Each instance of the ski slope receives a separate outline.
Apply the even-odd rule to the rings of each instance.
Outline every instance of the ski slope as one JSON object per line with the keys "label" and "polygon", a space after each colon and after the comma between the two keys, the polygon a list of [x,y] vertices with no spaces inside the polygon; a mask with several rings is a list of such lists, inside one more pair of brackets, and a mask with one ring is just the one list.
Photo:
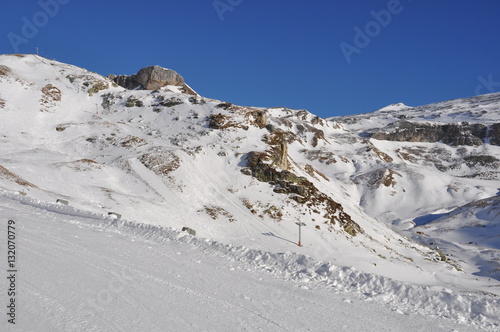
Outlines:
{"label": "ski slope", "polygon": [[[484,294],[460,294],[447,289],[413,286],[375,275],[358,272],[352,268],[338,266],[290,252],[274,253],[223,244],[212,240],[195,238],[172,229],[113,219],[68,207],[39,202],[4,194],[0,199],[0,212],[3,218],[0,229],[0,238],[6,238],[6,220],[16,220],[18,255],[17,315],[15,327],[2,320],[1,331],[320,331],[495,331],[500,325],[500,299]],[[6,246],[2,243],[0,257],[6,257]],[[6,293],[1,291],[1,302],[6,304]],[[6,279],[2,278],[1,289],[6,289]]]}

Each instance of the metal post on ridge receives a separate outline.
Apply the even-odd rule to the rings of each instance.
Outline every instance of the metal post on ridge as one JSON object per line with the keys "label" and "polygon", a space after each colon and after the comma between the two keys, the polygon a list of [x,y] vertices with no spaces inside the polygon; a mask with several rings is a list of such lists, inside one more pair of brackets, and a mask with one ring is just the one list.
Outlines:
{"label": "metal post on ridge", "polygon": [[301,244],[301,228],[302,226],[306,226],[307,225],[303,222],[297,221],[299,222],[295,222],[299,227],[299,238],[298,245],[299,247],[303,246]]}

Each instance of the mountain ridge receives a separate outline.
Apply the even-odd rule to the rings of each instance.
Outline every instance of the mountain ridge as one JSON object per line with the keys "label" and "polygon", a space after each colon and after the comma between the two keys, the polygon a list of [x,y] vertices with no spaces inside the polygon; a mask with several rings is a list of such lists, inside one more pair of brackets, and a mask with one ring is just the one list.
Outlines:
{"label": "mountain ridge", "polygon": [[[437,271],[446,276],[446,284],[458,276],[464,278],[454,287],[487,291],[494,290],[485,278],[499,276],[490,270],[477,273],[477,262],[473,256],[463,259],[459,255],[443,260],[439,251],[416,236],[415,219],[443,209],[448,209],[496,195],[499,187],[497,161],[480,156],[499,157],[499,148],[485,139],[481,145],[454,146],[440,142],[405,142],[380,140],[366,134],[369,130],[384,128],[403,114],[406,120],[479,122],[486,118],[490,127],[499,121],[495,111],[500,95],[474,97],[486,103],[472,108],[462,101],[417,109],[417,114],[402,106],[393,115],[389,110],[356,116],[322,119],[304,110],[246,107],[187,93],[178,85],[167,85],[154,90],[129,90],[115,84],[112,80],[76,67],[31,55],[23,56],[2,55],[0,59],[2,71],[0,78],[0,111],[6,120],[0,126],[0,135],[3,151],[0,166],[12,175],[0,177],[0,188],[47,202],[62,198],[78,208],[95,212],[117,211],[126,219],[174,228],[193,227],[200,236],[238,245],[274,251],[299,250],[316,258],[415,283],[442,284],[433,274]],[[298,249],[295,221],[306,221],[305,246]],[[425,119],[424,110],[432,110],[441,116]],[[487,264],[494,268],[498,253],[494,252]],[[33,187],[19,184],[13,178],[32,183]],[[409,241],[407,235],[420,243]],[[404,228],[409,233],[397,233]]]}

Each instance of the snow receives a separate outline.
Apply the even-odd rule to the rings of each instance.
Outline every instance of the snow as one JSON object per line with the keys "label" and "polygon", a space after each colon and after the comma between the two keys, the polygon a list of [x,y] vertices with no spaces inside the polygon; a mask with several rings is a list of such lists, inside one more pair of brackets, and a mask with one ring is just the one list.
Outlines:
{"label": "snow", "polygon": [[365,129],[382,128],[395,121],[402,120],[427,123],[453,123],[468,122],[470,123],[479,122],[483,124],[492,124],[498,122],[498,112],[497,106],[500,93],[495,93],[468,98],[444,101],[437,103],[415,107],[407,106],[401,103],[390,105],[376,111],[369,113],[351,116],[333,117],[329,119],[343,123],[349,123],[349,129]]}
{"label": "snow", "polygon": [[[415,228],[415,221],[429,221],[432,215],[447,213],[467,203],[494,196],[500,186],[495,170],[454,165],[464,155],[500,155],[500,147],[488,144],[460,149],[439,143],[391,142],[368,139],[365,132],[384,127],[402,115],[413,121],[444,122],[466,121],[491,124],[498,121],[499,94],[412,108],[399,103],[370,114],[325,120],[303,110],[237,107],[227,110],[217,106],[221,101],[181,93],[171,85],[158,91],[124,90],[103,77],[80,68],[30,55],[21,57],[0,55],[0,64],[11,68],[9,76],[0,76],[0,96],[6,103],[0,110],[0,165],[10,173],[0,175],[0,216],[19,220],[22,259],[27,259],[21,271],[27,311],[20,310],[19,317],[29,331],[37,328],[40,320],[40,330],[136,330],[151,320],[150,330],[159,330],[168,323],[178,330],[259,330],[372,330],[459,331],[498,329],[499,287],[497,237],[487,238],[458,224],[438,223],[441,219]],[[271,131],[252,124],[247,112],[256,110],[265,111],[273,128],[289,132],[294,139],[287,147],[292,173],[307,178],[316,188],[339,204],[365,232],[352,238],[337,224],[328,229],[320,213],[274,191],[272,185],[242,174],[246,153],[270,149],[264,139]],[[208,128],[208,116],[221,113],[238,125],[222,130]],[[61,99],[44,103],[41,89],[50,83],[61,91]],[[488,208],[478,215],[492,225],[499,217]],[[158,101],[176,97],[183,103],[173,106],[158,106]],[[298,246],[297,220],[307,223],[302,230],[302,248]],[[196,239],[178,231],[184,227],[196,229]],[[125,107],[129,97],[141,101],[144,106]],[[91,95],[89,88],[98,83],[108,88]],[[106,216],[111,210],[122,215],[124,219],[112,219]],[[105,303],[94,309],[81,299]],[[394,181],[386,186],[380,178],[392,174]],[[320,129],[326,139],[311,143]],[[140,160],[149,154],[154,162],[148,166]],[[489,178],[472,176],[482,171],[494,174]],[[57,199],[69,200],[69,206],[54,204]],[[442,250],[450,260],[443,262],[438,250]],[[470,207],[461,210],[466,221]],[[282,211],[281,220],[271,211]]]}
{"label": "snow", "polygon": [[[459,294],[447,289],[412,286],[389,279],[324,262],[291,252],[273,253],[225,244],[207,239],[199,239],[171,229],[101,217],[71,208],[47,204],[32,204],[24,199],[3,195],[0,199],[0,209],[4,217],[16,220],[19,248],[18,318],[15,328],[2,321],[2,331],[65,331],[140,330],[156,331],[173,330],[208,331],[296,330],[413,331],[493,331],[499,324],[500,304],[497,298],[471,294]],[[1,227],[0,236],[6,237],[6,227]],[[6,250],[2,245],[2,258]]]}
{"label": "snow", "polygon": [[476,275],[482,275],[497,279],[500,278],[500,259],[499,255],[500,243],[500,196],[495,196],[485,199],[475,201],[446,213],[436,215],[437,218],[414,229],[412,236],[418,241],[422,243],[427,243],[431,241],[437,246],[449,253],[455,255],[460,255],[461,260],[468,263],[465,267],[469,273]]}

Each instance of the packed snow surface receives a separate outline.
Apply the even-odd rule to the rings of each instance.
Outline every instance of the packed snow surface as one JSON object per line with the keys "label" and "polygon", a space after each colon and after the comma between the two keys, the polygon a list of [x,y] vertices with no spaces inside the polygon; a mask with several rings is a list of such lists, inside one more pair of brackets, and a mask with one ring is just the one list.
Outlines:
{"label": "packed snow surface", "polygon": [[[18,256],[18,313],[15,326],[2,321],[2,331],[245,331],[264,330],[271,331],[494,331],[499,328],[500,300],[492,296],[458,293],[448,289],[414,286],[353,269],[315,260],[307,256],[290,252],[273,253],[225,244],[212,240],[195,238],[172,229],[113,219],[78,210],[2,194],[0,205],[2,218],[16,221]],[[0,237],[6,238],[6,222],[2,222]],[[2,289],[6,288],[6,279],[2,278]],[[6,247],[2,246],[1,254],[4,258]],[[6,302],[2,291],[2,303]]]}

